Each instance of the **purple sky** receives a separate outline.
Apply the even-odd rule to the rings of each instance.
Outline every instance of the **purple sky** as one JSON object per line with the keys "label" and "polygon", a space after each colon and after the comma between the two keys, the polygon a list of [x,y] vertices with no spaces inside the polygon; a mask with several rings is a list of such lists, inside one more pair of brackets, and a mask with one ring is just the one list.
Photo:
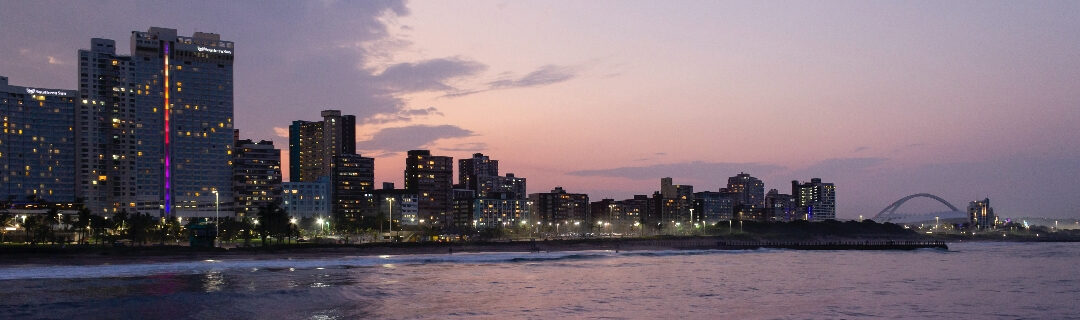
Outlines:
{"label": "purple sky", "polygon": [[[56,88],[76,88],[78,48],[87,48],[91,37],[115,38],[125,54],[130,32],[156,26],[175,28],[184,36],[197,31],[218,33],[236,44],[236,124],[244,138],[270,139],[287,148],[287,126],[291,120],[318,118],[318,110],[334,108],[360,117],[358,151],[377,158],[376,180],[401,182],[405,149],[425,148],[460,159],[480,151],[500,160],[502,169],[528,178],[531,193],[559,186],[599,198],[651,194],[665,175],[700,190],[718,190],[729,176],[744,171],[764,179],[767,187],[789,192],[790,180],[818,177],[838,184],[838,217],[870,216],[906,194],[934,193],[962,207],[969,201],[989,196],[1000,216],[1080,217],[1080,6],[1080,2],[953,1],[747,2],[687,1],[429,1],[313,1],[307,2],[199,1],[0,1],[0,75],[10,76],[12,84]],[[899,211],[937,211],[945,208],[924,198]]]}

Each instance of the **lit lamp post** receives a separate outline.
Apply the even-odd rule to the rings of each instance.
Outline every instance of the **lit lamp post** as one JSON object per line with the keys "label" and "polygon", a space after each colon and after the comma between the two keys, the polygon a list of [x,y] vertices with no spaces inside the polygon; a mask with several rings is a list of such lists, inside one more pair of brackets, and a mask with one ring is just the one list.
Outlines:
{"label": "lit lamp post", "polygon": [[320,233],[319,231],[321,231],[323,224],[324,221],[323,218],[319,217],[316,221],[317,224],[319,229],[317,229],[316,235],[318,236]]}
{"label": "lit lamp post", "polygon": [[393,225],[392,213],[393,205],[393,198],[386,198],[387,201],[389,201],[388,210],[389,208],[389,214],[388,212],[390,228],[391,238],[393,241],[393,232],[394,234]]}
{"label": "lit lamp post", "polygon": [[216,189],[211,192],[215,195],[215,233],[214,242],[216,247],[218,241],[219,235],[219,219],[220,221],[219,214],[219,193]]}

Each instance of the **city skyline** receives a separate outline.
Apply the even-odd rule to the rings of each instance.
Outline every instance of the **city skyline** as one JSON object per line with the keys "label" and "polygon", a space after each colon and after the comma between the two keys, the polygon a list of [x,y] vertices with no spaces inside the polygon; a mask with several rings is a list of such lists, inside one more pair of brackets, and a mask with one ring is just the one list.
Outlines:
{"label": "city skyline", "polygon": [[[14,25],[40,24],[41,33],[0,32],[5,48],[0,49],[0,73],[17,86],[77,89],[77,53],[94,37],[124,40],[131,31],[156,26],[175,28],[182,34],[212,32],[237,43],[235,125],[247,139],[272,139],[282,150],[282,168],[287,168],[288,125],[294,120],[313,118],[318,110],[338,109],[357,116],[357,152],[376,159],[375,181],[402,184],[405,150],[425,148],[460,160],[477,151],[497,157],[508,171],[529,178],[533,193],[560,186],[599,199],[625,199],[652,192],[661,177],[670,177],[701,190],[718,190],[730,175],[745,171],[763,179],[766,189],[782,189],[789,181],[820,177],[841,186],[837,215],[841,220],[874,213],[903,195],[926,192],[960,203],[989,196],[1000,215],[1076,217],[1080,154],[1074,122],[1080,119],[1080,96],[1068,87],[1080,79],[1080,63],[1067,54],[1077,51],[1076,20],[1058,12],[1076,11],[1075,3],[1043,3],[1041,7],[991,3],[950,3],[934,7],[897,4],[800,4],[808,8],[783,8],[751,3],[688,3],[686,7],[655,7],[650,3],[476,3],[472,8],[452,8],[452,3],[414,2],[275,4],[257,8],[240,3],[210,4],[220,10],[197,10],[191,5],[99,2],[68,4],[46,12],[49,3],[0,3],[0,30],[19,30]],[[93,20],[81,18],[79,6],[116,7]],[[655,29],[635,21],[663,20]],[[459,20],[434,16],[454,11]]]}

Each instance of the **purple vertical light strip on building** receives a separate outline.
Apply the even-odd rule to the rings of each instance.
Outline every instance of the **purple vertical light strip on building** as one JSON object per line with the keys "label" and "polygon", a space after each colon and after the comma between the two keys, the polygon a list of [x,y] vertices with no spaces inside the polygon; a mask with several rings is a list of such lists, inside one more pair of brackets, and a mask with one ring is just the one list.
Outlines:
{"label": "purple vertical light strip on building", "polygon": [[164,132],[164,207],[166,216],[170,215],[171,211],[171,186],[170,163],[170,102],[169,91],[170,93],[169,56],[170,51],[169,42],[164,42]]}

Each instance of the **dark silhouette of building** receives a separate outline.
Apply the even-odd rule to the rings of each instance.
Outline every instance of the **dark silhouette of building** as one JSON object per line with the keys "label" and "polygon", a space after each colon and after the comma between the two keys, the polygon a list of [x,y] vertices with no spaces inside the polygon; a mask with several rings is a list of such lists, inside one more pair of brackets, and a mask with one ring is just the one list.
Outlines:
{"label": "dark silhouette of building", "polygon": [[355,223],[367,216],[372,216],[376,215],[377,204],[374,198],[374,159],[355,154],[342,154],[333,157],[331,184],[332,199],[334,216],[338,223]]}
{"label": "dark silhouette of building", "polygon": [[404,175],[405,189],[418,194],[418,215],[427,221],[431,221],[432,225],[445,228],[454,225],[454,216],[452,212],[453,168],[453,158],[445,156],[432,156],[429,150],[410,150],[407,155]]}
{"label": "dark silhouette of building", "polygon": [[272,141],[264,140],[257,142],[248,139],[236,141],[234,148],[234,158],[233,163],[234,181],[233,190],[235,201],[235,206],[234,210],[237,216],[246,217],[255,216],[260,208],[280,200],[282,191],[282,176],[280,162],[280,149],[275,148]]}
{"label": "dark silhouette of building", "polygon": [[997,219],[987,197],[983,200],[970,202],[967,210],[969,221],[969,225],[977,229],[987,229],[996,225]]}
{"label": "dark silhouette of building", "polygon": [[765,192],[764,185],[762,181],[746,173],[740,173],[737,175],[729,178],[726,191],[734,194],[735,198],[735,218],[739,220],[763,220],[761,218],[764,206],[764,198]]}
{"label": "dark silhouette of building", "polygon": [[673,225],[685,223],[691,224],[699,220],[700,216],[694,218],[694,197],[693,186],[687,185],[674,185],[670,177],[661,178],[661,186],[660,193],[661,197],[660,204],[661,223],[668,225]]}
{"label": "dark silhouette of building", "polygon": [[459,160],[459,183],[457,188],[462,189],[474,190],[477,198],[488,199],[497,199],[502,198],[523,200],[527,198],[526,182],[525,178],[516,177],[513,173],[509,173],[505,176],[499,176],[498,160],[493,160],[480,153],[475,153],[472,158]]}
{"label": "dark silhouette of building", "polygon": [[712,191],[703,191],[694,194],[694,203],[695,213],[701,215],[700,217],[708,224],[714,224],[720,221],[732,220],[734,209],[734,197],[732,193],[727,193]]}
{"label": "dark silhouette of building", "polygon": [[796,204],[794,198],[789,194],[782,194],[776,189],[770,189],[765,198],[764,219],[768,221],[791,221],[796,219]]}
{"label": "dark silhouette of building", "polygon": [[533,213],[536,217],[534,220],[539,220],[542,224],[559,223],[564,225],[576,223],[583,224],[589,224],[593,222],[587,194],[582,194],[568,193],[561,187],[557,187],[551,191],[546,193],[534,193],[529,196],[529,200],[533,203],[534,208]]}

